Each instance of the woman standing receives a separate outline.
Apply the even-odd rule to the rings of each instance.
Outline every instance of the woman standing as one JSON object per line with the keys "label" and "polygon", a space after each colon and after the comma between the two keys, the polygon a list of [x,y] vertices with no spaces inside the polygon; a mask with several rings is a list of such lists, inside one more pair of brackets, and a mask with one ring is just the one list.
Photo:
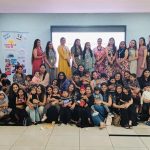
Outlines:
{"label": "woman standing", "polygon": [[83,60],[85,69],[87,70],[91,73],[93,70],[94,72],[94,66],[95,62],[93,53],[92,52],[90,42],[86,42],[85,45],[83,53]]}
{"label": "woman standing", "polygon": [[73,60],[72,65],[72,71],[74,74],[74,71],[76,71],[79,65],[82,64],[82,50],[80,42],[80,39],[76,39],[72,48],[71,47],[72,60],[73,58],[72,62]]}
{"label": "woman standing", "polygon": [[46,49],[46,57],[48,61],[49,65],[47,65],[47,72],[49,73],[50,77],[50,83],[52,83],[52,82],[56,77],[56,70],[55,66],[56,62],[56,53],[54,49],[53,45],[51,41],[48,41],[46,47],[45,51]]}
{"label": "woman standing", "polygon": [[34,42],[34,44],[32,54],[32,74],[33,74],[37,71],[39,71],[40,67],[40,66],[43,62],[44,58],[43,52],[41,47],[41,43],[40,39],[36,39]]}
{"label": "woman standing", "polygon": [[58,48],[59,57],[58,72],[64,72],[68,78],[70,78],[72,74],[71,71],[70,58],[71,60],[71,54],[68,47],[66,45],[65,47],[66,40],[63,36],[60,40],[60,46]]}
{"label": "woman standing", "polygon": [[147,45],[148,54],[147,55],[147,69],[149,69],[150,71],[150,34],[149,37],[149,41]]}
{"label": "woman standing", "polygon": [[145,40],[146,39],[142,37],[139,39],[139,43],[138,56],[137,67],[138,65],[137,70],[137,76],[140,77],[141,76],[144,69],[146,69],[146,64],[147,50]]}
{"label": "woman standing", "polygon": [[93,52],[94,50],[94,56],[96,61],[95,64],[95,71],[99,73],[106,73],[106,52],[104,47],[102,47],[102,40],[100,37],[97,41],[98,46],[95,48],[94,48]]}
{"label": "woman standing", "polygon": [[128,59],[129,63],[129,67],[130,73],[135,73],[136,75],[137,69],[137,62],[138,56],[137,45],[135,40],[131,40],[129,46],[129,50],[128,48],[129,52],[129,58]]}
{"label": "woman standing", "polygon": [[108,78],[109,77],[110,77],[114,74],[115,70],[114,66],[115,67],[116,54],[116,50],[115,41],[113,37],[109,39],[108,46],[106,48],[106,53],[107,59],[106,64],[107,68],[106,69]]}
{"label": "woman standing", "polygon": [[126,45],[125,41],[121,41],[119,47],[118,51],[117,52],[116,60],[117,64],[116,63],[117,67],[116,65],[118,71],[121,73],[123,74],[121,75],[123,75],[125,71],[129,70],[128,65],[128,60],[127,62],[128,56],[128,50],[126,49]]}

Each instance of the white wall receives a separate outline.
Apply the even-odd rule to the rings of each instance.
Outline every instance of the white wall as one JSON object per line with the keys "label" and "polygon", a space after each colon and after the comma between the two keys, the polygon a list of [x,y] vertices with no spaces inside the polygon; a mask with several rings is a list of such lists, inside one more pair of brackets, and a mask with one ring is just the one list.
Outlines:
{"label": "white wall", "polygon": [[[29,40],[28,47],[29,47],[28,51],[31,55],[34,40],[37,38],[41,39],[43,48],[44,50],[47,41],[50,40],[50,26],[53,25],[126,25],[127,27],[127,44],[131,39],[135,38],[134,39],[138,40],[139,37],[144,36],[147,40],[150,33],[150,15],[149,13],[145,14],[132,14],[128,13],[126,14],[0,14],[0,31],[14,31],[29,32]],[[1,49],[1,41],[0,44],[0,66],[2,69],[4,64],[3,55]]]}

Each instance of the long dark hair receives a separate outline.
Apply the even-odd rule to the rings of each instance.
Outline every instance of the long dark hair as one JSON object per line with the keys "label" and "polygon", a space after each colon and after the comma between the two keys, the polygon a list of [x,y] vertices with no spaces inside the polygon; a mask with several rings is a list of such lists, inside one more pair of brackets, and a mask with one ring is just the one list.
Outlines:
{"label": "long dark hair", "polygon": [[9,91],[9,97],[15,97],[13,96],[18,94],[13,91],[13,87],[14,85],[18,86],[18,90],[19,88],[19,87],[18,83],[14,83],[10,86]]}
{"label": "long dark hair", "polygon": [[[83,61],[85,59],[86,49],[86,45],[91,42],[86,42],[84,47],[83,54]],[[91,48],[89,49],[91,57],[93,57],[93,54]]]}
{"label": "long dark hair", "polygon": [[[81,39],[75,39],[73,46],[73,47],[75,50],[75,51],[74,55],[78,57],[77,47],[76,42]],[[82,55],[82,49],[80,44],[78,47],[80,50],[80,54],[78,55]]]}
{"label": "long dark hair", "polygon": [[[47,73],[47,71],[45,69],[45,73],[44,71],[42,82],[44,80]],[[45,64],[41,64],[40,67],[40,69],[43,65],[45,68],[46,69],[46,65]]]}
{"label": "long dark hair", "polygon": [[[142,74],[141,77],[141,78],[144,82],[145,78],[144,74],[147,70],[148,71],[150,72],[150,70],[149,69],[145,69]],[[148,78],[148,81],[150,81],[150,75]]]}
{"label": "long dark hair", "polygon": [[36,47],[37,49],[37,44],[39,40],[40,42],[40,39],[36,39],[34,42],[32,53],[31,63],[32,62],[33,64],[34,57],[33,52]]}
{"label": "long dark hair", "polygon": [[[132,39],[134,40],[132,40],[129,42],[134,41],[135,42],[135,46],[133,47],[136,51],[137,49],[137,44],[136,40]],[[127,49],[130,49],[131,48],[129,44],[129,48]]]}
{"label": "long dark hair", "polygon": [[76,88],[74,84],[72,83],[70,83],[67,89],[68,93],[71,93],[69,91],[69,87],[72,85],[74,89],[71,94],[70,96],[74,96],[75,94]]}
{"label": "long dark hair", "polygon": [[38,94],[38,97],[40,101],[43,100],[46,93],[45,88],[43,85],[39,84],[37,87],[37,88],[40,87],[41,88],[41,92],[42,93]]}
{"label": "long dark hair", "polygon": [[[58,87],[60,87],[61,83],[63,83],[67,78],[64,72],[59,72],[57,80],[58,80]],[[64,79],[61,80],[59,77],[61,73],[62,75],[63,73]]]}
{"label": "long dark hair", "polygon": [[[49,58],[49,44],[53,44],[52,43],[51,41],[48,41],[46,45],[45,52],[46,50],[46,57]],[[56,53],[54,49],[54,47],[52,47],[52,50],[55,54],[56,56]]]}
{"label": "long dark hair", "polygon": [[27,94],[24,89],[20,88],[19,87],[17,94],[17,98],[19,98],[19,92],[20,90],[23,91],[23,95],[26,101],[27,97]]}
{"label": "long dark hair", "polygon": [[[143,46],[146,46],[146,42],[144,37],[140,37],[139,40],[142,39],[143,41]],[[140,43],[139,46],[140,48]]]}
{"label": "long dark hair", "polygon": [[115,39],[112,37],[109,39],[108,46],[110,46],[110,40],[114,40],[113,47],[113,53],[115,54],[117,49],[115,45]]}
{"label": "long dark hair", "polygon": [[[23,66],[21,65],[17,65],[16,68],[16,75],[18,73],[18,69],[21,68],[23,69]],[[21,73],[21,77],[23,78],[23,73]]]}

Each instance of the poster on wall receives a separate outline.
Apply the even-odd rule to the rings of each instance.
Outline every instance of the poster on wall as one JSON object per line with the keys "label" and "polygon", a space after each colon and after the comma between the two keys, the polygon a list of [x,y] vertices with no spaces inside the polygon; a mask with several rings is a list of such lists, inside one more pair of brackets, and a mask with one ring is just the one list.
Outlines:
{"label": "poster on wall", "polygon": [[23,72],[26,73],[27,69],[26,70],[27,64],[26,66],[27,60],[26,54],[27,50],[27,41],[28,33],[24,32],[2,32],[2,50],[4,54],[4,69],[6,74],[10,76],[12,76],[15,72],[16,66],[18,65],[22,65],[23,67]]}

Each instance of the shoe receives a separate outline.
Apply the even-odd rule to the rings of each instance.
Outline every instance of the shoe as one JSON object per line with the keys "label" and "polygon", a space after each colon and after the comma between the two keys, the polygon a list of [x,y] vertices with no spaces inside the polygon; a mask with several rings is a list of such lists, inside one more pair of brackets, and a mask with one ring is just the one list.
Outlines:
{"label": "shoe", "polygon": [[150,121],[148,121],[144,124],[150,126]]}
{"label": "shoe", "polygon": [[92,116],[97,116],[99,113],[100,112],[94,111],[92,114]]}
{"label": "shoe", "polygon": [[102,129],[107,127],[106,126],[105,123],[100,123],[100,127],[98,128]]}
{"label": "shoe", "polygon": [[41,122],[42,122],[46,121],[47,117],[45,114],[41,120]]}
{"label": "shoe", "polygon": [[126,129],[130,129],[130,126],[128,124],[124,126],[125,128]]}

